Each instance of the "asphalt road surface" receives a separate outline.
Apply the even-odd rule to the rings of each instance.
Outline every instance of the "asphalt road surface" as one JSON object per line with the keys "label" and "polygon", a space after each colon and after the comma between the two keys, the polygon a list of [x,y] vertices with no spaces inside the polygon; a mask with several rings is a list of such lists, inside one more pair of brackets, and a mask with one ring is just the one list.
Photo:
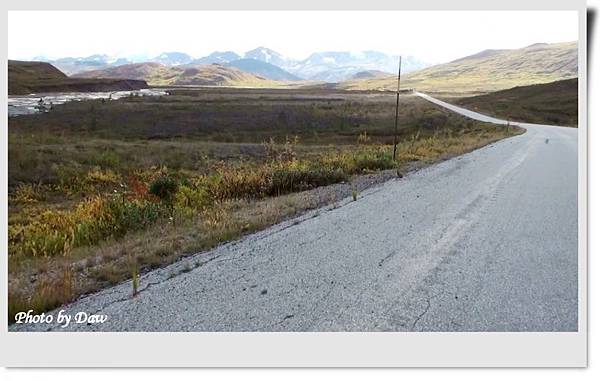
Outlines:
{"label": "asphalt road surface", "polygon": [[[80,311],[107,316],[106,323],[71,323],[66,330],[138,331],[576,331],[578,327],[577,196],[577,129],[525,124],[526,133],[390,181],[360,194],[357,201],[346,200],[336,208],[326,207],[203,254],[142,276],[140,293],[132,299],[130,281],[82,299],[64,308],[71,316]],[[499,120],[452,106],[422,94],[416,94],[474,119],[503,123]],[[54,324],[11,325],[10,330],[59,330]],[[189,272],[189,263],[203,262]]]}

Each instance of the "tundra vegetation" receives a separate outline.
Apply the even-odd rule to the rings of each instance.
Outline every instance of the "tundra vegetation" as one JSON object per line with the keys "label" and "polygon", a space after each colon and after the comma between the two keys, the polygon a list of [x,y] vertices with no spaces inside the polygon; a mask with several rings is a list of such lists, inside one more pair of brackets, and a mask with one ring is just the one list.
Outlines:
{"label": "tundra vegetation", "polygon": [[578,127],[578,78],[573,78],[549,83],[515,87],[510,89],[459,99],[449,99],[449,101],[473,110],[505,119],[533,123]]}
{"label": "tundra vegetation", "polygon": [[218,89],[178,89],[163,97],[130,97],[108,102],[100,100],[73,102],[55,106],[50,112],[9,118],[9,319],[17,312],[32,309],[38,313],[53,309],[80,296],[131,279],[135,295],[144,286],[140,274],[264,228],[312,208],[333,203],[360,191],[354,184],[362,178],[387,173],[399,173],[464,153],[500,139],[522,133],[520,129],[474,122],[409,95],[401,96],[398,159],[395,163],[391,157],[395,95],[389,93],[320,90]]}

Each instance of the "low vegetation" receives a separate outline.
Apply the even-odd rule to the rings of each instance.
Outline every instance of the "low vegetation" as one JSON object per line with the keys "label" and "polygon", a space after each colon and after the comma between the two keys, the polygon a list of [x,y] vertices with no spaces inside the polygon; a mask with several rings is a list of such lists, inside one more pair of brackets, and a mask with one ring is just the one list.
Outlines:
{"label": "low vegetation", "polygon": [[60,104],[50,113],[10,118],[9,125],[9,318],[18,310],[48,311],[84,294],[130,279],[134,295],[142,289],[140,274],[276,223],[310,209],[352,196],[357,201],[360,189],[356,185],[361,178],[387,172],[399,173],[475,149],[491,142],[520,133],[519,129],[473,122],[435,107],[416,97],[402,96],[401,128],[397,162],[392,161],[391,150],[395,97],[381,94],[220,89],[216,90],[181,90],[162,98],[136,97],[107,102],[95,101]]}
{"label": "low vegetation", "polygon": [[522,86],[478,96],[463,98],[457,101],[457,104],[473,110],[498,117],[515,121],[544,124],[578,127],[578,78],[528,86]]}

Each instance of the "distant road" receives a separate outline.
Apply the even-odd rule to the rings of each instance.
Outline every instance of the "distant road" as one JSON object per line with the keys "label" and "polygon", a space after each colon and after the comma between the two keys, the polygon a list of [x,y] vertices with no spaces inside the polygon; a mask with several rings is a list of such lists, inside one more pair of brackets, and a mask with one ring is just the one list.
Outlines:
{"label": "distant road", "polygon": [[[131,331],[576,331],[578,326],[577,199],[578,176],[577,157],[577,129],[523,124],[528,133],[495,143],[473,152],[429,167],[364,192],[355,203],[348,199],[339,209],[324,208],[197,256],[205,264],[174,277],[169,277],[181,264],[152,272],[142,278],[142,292],[130,299],[131,285],[126,283],[82,299],[66,308],[71,313],[82,311],[109,315],[104,325],[71,325],[69,329]],[[418,93],[427,100],[474,119],[498,123],[506,122],[460,108]],[[10,330],[47,328],[11,326]]]}

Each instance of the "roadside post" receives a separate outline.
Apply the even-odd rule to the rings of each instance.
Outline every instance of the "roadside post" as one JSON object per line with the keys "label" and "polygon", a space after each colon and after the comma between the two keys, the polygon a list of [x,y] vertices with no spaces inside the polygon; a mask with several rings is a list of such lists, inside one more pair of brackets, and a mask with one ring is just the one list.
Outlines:
{"label": "roadside post", "polygon": [[393,156],[393,161],[396,161],[397,142],[398,138],[398,125],[399,103],[400,85],[401,75],[401,71],[402,57],[400,54],[399,61],[398,79],[397,86],[396,101],[395,122],[394,133]]}

